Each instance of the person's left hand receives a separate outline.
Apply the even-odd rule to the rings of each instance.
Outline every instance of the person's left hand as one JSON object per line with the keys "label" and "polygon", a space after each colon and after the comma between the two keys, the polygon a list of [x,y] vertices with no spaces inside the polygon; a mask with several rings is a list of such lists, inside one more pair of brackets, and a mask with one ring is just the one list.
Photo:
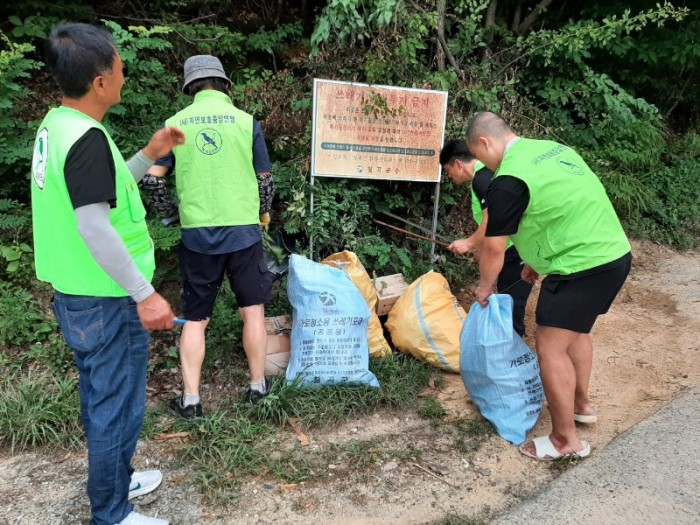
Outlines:
{"label": "person's left hand", "polygon": [[268,228],[271,221],[271,217],[269,211],[268,213],[264,213],[259,215],[260,222],[260,226],[263,230]]}
{"label": "person's left hand", "polygon": [[476,300],[484,307],[488,306],[488,297],[493,294],[493,286],[486,287],[479,285],[475,292]]}
{"label": "person's left hand", "polygon": [[185,143],[185,135],[183,131],[175,127],[164,127],[156,131],[153,135],[146,147],[143,148],[143,153],[150,159],[154,161],[168,154],[174,147]]}
{"label": "person's left hand", "polygon": [[464,254],[470,251],[472,251],[476,248],[472,242],[471,238],[467,238],[454,241],[447,248],[454,253],[459,254]]}
{"label": "person's left hand", "polygon": [[531,284],[535,284],[539,278],[539,274],[529,266],[530,265],[525,264],[521,273],[521,279],[526,282]]}

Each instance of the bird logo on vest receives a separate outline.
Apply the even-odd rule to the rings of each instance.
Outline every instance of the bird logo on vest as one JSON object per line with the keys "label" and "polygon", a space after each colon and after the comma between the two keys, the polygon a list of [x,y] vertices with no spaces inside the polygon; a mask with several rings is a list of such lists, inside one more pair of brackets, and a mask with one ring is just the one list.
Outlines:
{"label": "bird logo on vest", "polygon": [[213,155],[219,152],[221,148],[223,140],[219,132],[211,128],[201,130],[197,135],[195,141],[197,147],[199,151],[206,155]]}
{"label": "bird logo on vest", "polygon": [[559,157],[558,156],[557,161],[560,168],[569,173],[575,175],[582,175],[584,172],[583,168],[577,163],[575,159],[563,155]]}

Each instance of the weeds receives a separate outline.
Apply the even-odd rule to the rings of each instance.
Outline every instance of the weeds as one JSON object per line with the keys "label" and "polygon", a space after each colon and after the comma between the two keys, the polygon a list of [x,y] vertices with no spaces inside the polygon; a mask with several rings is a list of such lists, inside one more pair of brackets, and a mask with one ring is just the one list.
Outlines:
{"label": "weeds", "polygon": [[354,440],[346,445],[346,453],[349,457],[351,465],[358,468],[363,468],[376,463],[381,459],[384,451],[379,440],[357,441]]}
{"label": "weeds", "polygon": [[569,456],[565,455],[561,457],[553,460],[549,462],[549,468],[554,471],[562,473],[577,465],[583,458],[573,455]]}
{"label": "weeds", "polygon": [[399,444],[386,438],[375,438],[366,440],[353,440],[342,445],[330,445],[327,451],[327,455],[347,461],[351,467],[360,468],[364,468],[370,465],[394,459],[405,462],[414,461],[419,461],[422,457],[423,451],[412,445]]}
{"label": "weeds", "polygon": [[490,423],[482,418],[474,419],[461,419],[454,423],[453,430],[456,436],[454,448],[463,455],[478,450],[482,443],[486,441],[494,432],[494,430]]}
{"label": "weeds", "polygon": [[210,364],[219,361],[229,359],[230,353],[236,350],[243,354],[242,343],[243,322],[239,313],[235,297],[231,291],[228,283],[224,282],[220,290],[211,319],[207,328],[207,342],[206,363]]}
{"label": "weeds", "polygon": [[263,421],[281,424],[285,423],[290,417],[297,417],[308,426],[317,426],[322,423],[327,424],[349,417],[370,413],[379,406],[392,408],[404,406],[414,401],[416,393],[421,391],[428,383],[431,376],[439,374],[428,366],[406,356],[389,356],[389,357],[371,362],[370,367],[380,381],[381,389],[376,389],[368,387],[339,385],[331,388],[311,389],[300,388],[296,383],[284,385],[282,380],[273,380],[272,389],[268,396],[249,409],[251,416]]}
{"label": "weeds", "polygon": [[279,459],[272,462],[270,468],[270,473],[280,478],[289,483],[296,483],[308,480],[314,477],[325,476],[328,472],[326,465],[321,463],[322,458],[314,456],[310,458],[297,457],[293,454],[288,454]]}
{"label": "weeds", "polygon": [[[243,477],[268,473],[289,482],[299,482],[327,473],[326,453],[310,457],[292,452],[271,456],[269,451],[275,449],[275,425],[285,424],[291,417],[297,417],[307,426],[317,426],[372,412],[379,407],[401,407],[409,405],[437,372],[426,365],[404,356],[393,356],[371,363],[371,368],[380,380],[381,388],[340,386],[317,389],[301,389],[297,383],[286,384],[282,378],[273,378],[271,392],[251,408],[234,403],[230,411],[216,411],[197,424],[178,422],[173,425],[173,430],[189,431],[195,443],[186,447],[181,456],[194,470],[204,493],[214,503],[225,503],[237,499],[239,482]],[[381,448],[362,442],[355,442],[339,453],[351,456],[354,464],[364,465],[392,455]],[[158,414],[149,412],[144,432],[153,433],[158,426]],[[408,451],[398,451],[393,457],[419,457],[421,452],[410,446]]]}
{"label": "weeds", "polygon": [[82,436],[77,382],[69,378],[50,378],[44,375],[31,375],[22,376],[14,374],[3,381],[0,387],[0,443],[10,446],[12,453],[36,446],[43,445],[67,448],[79,444]]}
{"label": "weeds", "polygon": [[267,423],[256,422],[247,417],[242,410],[215,412],[194,426],[190,423],[178,423],[172,428],[189,431],[195,443],[186,447],[181,457],[196,473],[195,477],[200,483],[204,493],[212,503],[219,504],[227,503],[238,498],[237,485],[244,476],[262,473],[267,462],[267,438],[274,434],[274,429]]}
{"label": "weeds", "polygon": [[439,424],[447,414],[447,410],[441,405],[438,400],[433,397],[425,397],[423,403],[419,408],[417,412],[421,416],[430,420],[432,425],[435,426]]}
{"label": "weeds", "polygon": [[150,439],[159,434],[166,432],[172,425],[172,420],[169,414],[165,409],[157,408],[147,408],[145,415],[141,433],[141,439]]}

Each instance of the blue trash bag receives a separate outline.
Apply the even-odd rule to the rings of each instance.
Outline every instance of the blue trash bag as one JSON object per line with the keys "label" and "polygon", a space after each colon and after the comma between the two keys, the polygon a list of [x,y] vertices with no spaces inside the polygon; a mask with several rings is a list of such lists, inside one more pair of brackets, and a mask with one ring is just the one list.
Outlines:
{"label": "blue trash bag", "polygon": [[536,355],[513,329],[512,322],[513,298],[506,294],[489,295],[487,308],[477,303],[472,304],[460,336],[460,373],[468,393],[484,418],[490,421],[502,438],[516,445],[523,443],[527,434],[537,422],[543,403],[544,396],[538,361]]}
{"label": "blue trash bag", "polygon": [[290,382],[297,380],[301,386],[307,387],[343,384],[359,384],[379,388],[379,383],[374,374],[369,371],[368,325],[370,313],[367,303],[362,295],[345,272],[327,265],[317,263],[298,255],[291,255],[287,288],[289,299],[293,309],[291,337],[291,353],[285,379]]}

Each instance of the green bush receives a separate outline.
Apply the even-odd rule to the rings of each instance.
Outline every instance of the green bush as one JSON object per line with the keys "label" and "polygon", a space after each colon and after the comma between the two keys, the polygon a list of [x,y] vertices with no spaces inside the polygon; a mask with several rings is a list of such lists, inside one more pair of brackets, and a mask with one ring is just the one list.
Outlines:
{"label": "green bush", "polygon": [[628,221],[628,228],[632,234],[658,242],[670,244],[685,249],[697,246],[700,242],[700,135],[691,133],[680,139],[672,141],[670,151],[664,155],[645,180],[651,196],[644,207],[632,214]]}
{"label": "green bush", "polygon": [[128,158],[146,145],[153,132],[164,125],[165,120],[185,105],[185,97],[178,88],[178,78],[175,73],[165,68],[164,63],[173,45],[165,37],[173,31],[169,26],[155,26],[148,28],[141,26],[131,26],[124,28],[112,21],[104,21],[105,25],[113,32],[115,42],[127,72],[121,103],[111,108],[105,119],[105,125],[110,131],[125,158]]}
{"label": "green bush", "polygon": [[207,338],[206,361],[209,364],[220,361],[231,363],[232,356],[243,354],[242,339],[243,322],[238,310],[235,297],[226,281],[222,286],[216,301],[212,317],[207,328]]}
{"label": "green bush", "polygon": [[17,43],[10,41],[4,33],[0,30],[0,197],[18,197],[25,194],[28,181],[28,174],[32,155],[33,137],[35,130],[35,123],[22,117],[21,112],[24,102],[33,93],[23,85],[42,64],[31,57],[35,50],[34,45],[27,43]]}
{"label": "green bush", "polygon": [[0,198],[0,278],[5,281],[24,285],[31,282],[34,277],[33,250],[29,243],[31,243],[31,220],[29,208],[14,200]]}
{"label": "green bush", "polygon": [[0,339],[7,345],[21,346],[44,342],[48,337],[48,335],[57,331],[58,325],[54,318],[47,313],[45,306],[41,304],[26,290],[3,284],[0,288]]}

